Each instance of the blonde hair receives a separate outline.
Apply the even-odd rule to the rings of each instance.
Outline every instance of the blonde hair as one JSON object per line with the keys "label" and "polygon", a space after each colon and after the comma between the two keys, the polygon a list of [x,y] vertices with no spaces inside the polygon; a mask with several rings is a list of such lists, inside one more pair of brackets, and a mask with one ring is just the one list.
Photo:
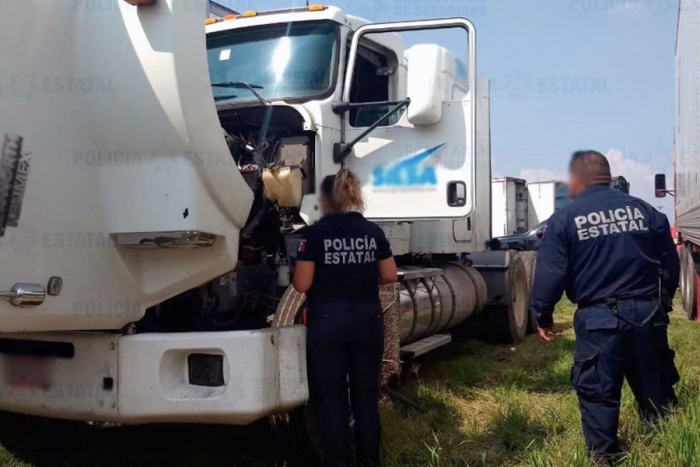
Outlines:
{"label": "blonde hair", "polygon": [[342,169],[335,175],[329,176],[325,178],[321,186],[322,195],[330,197],[334,207],[339,213],[358,212],[363,212],[366,207],[362,194],[362,184],[359,178],[351,171],[347,169]]}

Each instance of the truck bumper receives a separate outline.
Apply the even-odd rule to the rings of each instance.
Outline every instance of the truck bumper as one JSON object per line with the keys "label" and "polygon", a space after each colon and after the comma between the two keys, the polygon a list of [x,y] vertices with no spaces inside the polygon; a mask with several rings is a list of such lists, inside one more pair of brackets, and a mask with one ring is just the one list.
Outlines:
{"label": "truck bumper", "polygon": [[213,423],[245,425],[272,414],[288,412],[304,404],[308,398],[306,359],[305,329],[302,325],[285,328],[211,333],[147,334],[124,336],[103,333],[13,334],[0,336],[0,410],[64,419],[126,423]]}

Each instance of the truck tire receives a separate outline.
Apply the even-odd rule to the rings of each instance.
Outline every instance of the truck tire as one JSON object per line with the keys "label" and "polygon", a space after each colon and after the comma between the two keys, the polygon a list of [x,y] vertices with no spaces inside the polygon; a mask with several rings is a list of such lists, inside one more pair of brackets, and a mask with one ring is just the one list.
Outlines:
{"label": "truck tire", "polygon": [[282,452],[291,459],[294,459],[295,465],[304,465],[320,467],[321,439],[315,417],[311,413],[311,408],[307,405],[290,413],[270,416],[268,420]]}
{"label": "truck tire", "polygon": [[488,340],[497,343],[510,344],[519,342],[526,334],[529,321],[529,291],[525,266],[523,261],[518,254],[511,253],[511,258],[509,267],[506,273],[508,276],[507,281],[509,285],[508,295],[504,305],[488,306],[483,313],[484,335]]}
{"label": "truck tire", "polygon": [[296,291],[292,285],[289,285],[279,302],[272,322],[270,327],[284,327],[291,326],[298,322],[299,314],[303,307],[306,301],[306,295]]}
{"label": "truck tire", "polygon": [[528,284],[528,287],[531,291],[534,281],[534,275],[536,263],[536,260],[538,252],[536,251],[525,251],[519,253],[519,256],[522,260],[524,264],[526,272]]}
{"label": "truck tire", "polygon": [[[526,251],[519,254],[524,263],[527,277],[529,296],[531,297],[536,265],[536,262],[538,251]],[[529,302],[528,305],[528,313],[529,319],[528,323],[527,334],[532,334],[537,332],[538,324],[535,315],[529,312]]]}
{"label": "truck tire", "polygon": [[696,276],[697,274],[690,245],[683,245],[679,251],[681,271],[680,272],[680,289],[682,301],[682,305],[686,314],[690,320],[697,320],[697,283]]}

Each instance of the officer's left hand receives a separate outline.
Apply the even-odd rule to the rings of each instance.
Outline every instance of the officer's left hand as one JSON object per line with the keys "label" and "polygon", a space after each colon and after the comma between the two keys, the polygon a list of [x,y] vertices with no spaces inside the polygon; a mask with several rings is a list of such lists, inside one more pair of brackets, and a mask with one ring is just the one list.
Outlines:
{"label": "officer's left hand", "polygon": [[552,342],[555,338],[555,336],[551,328],[542,328],[538,327],[538,334],[541,339],[547,342]]}

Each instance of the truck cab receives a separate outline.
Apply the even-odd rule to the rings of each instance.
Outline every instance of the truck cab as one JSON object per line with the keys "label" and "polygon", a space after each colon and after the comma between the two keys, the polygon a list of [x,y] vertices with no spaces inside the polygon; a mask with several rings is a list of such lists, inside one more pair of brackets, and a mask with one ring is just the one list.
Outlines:
{"label": "truck cab", "polygon": [[[380,28],[334,7],[314,5],[310,7],[268,12],[250,12],[207,21],[208,60],[214,96],[223,128],[231,136],[252,139],[253,146],[264,144],[277,168],[301,169],[303,182],[301,202],[297,200],[300,218],[308,225],[320,217],[315,191],[323,177],[337,172],[340,166],[348,167],[362,177],[367,205],[366,216],[376,221],[389,223],[471,218],[475,225],[464,237],[462,250],[480,250],[487,239],[486,222],[479,220],[476,209],[488,210],[488,203],[475,205],[478,159],[486,157],[486,147],[477,155],[473,112],[475,108],[469,81],[479,81],[466,63],[443,47],[426,43],[406,48],[395,26]],[[470,27],[468,22],[436,20],[411,24],[411,28]],[[488,136],[488,120],[484,119],[481,137]],[[487,100],[487,89],[482,90],[475,85],[483,98]],[[279,181],[278,177],[271,173],[267,178]]]}

